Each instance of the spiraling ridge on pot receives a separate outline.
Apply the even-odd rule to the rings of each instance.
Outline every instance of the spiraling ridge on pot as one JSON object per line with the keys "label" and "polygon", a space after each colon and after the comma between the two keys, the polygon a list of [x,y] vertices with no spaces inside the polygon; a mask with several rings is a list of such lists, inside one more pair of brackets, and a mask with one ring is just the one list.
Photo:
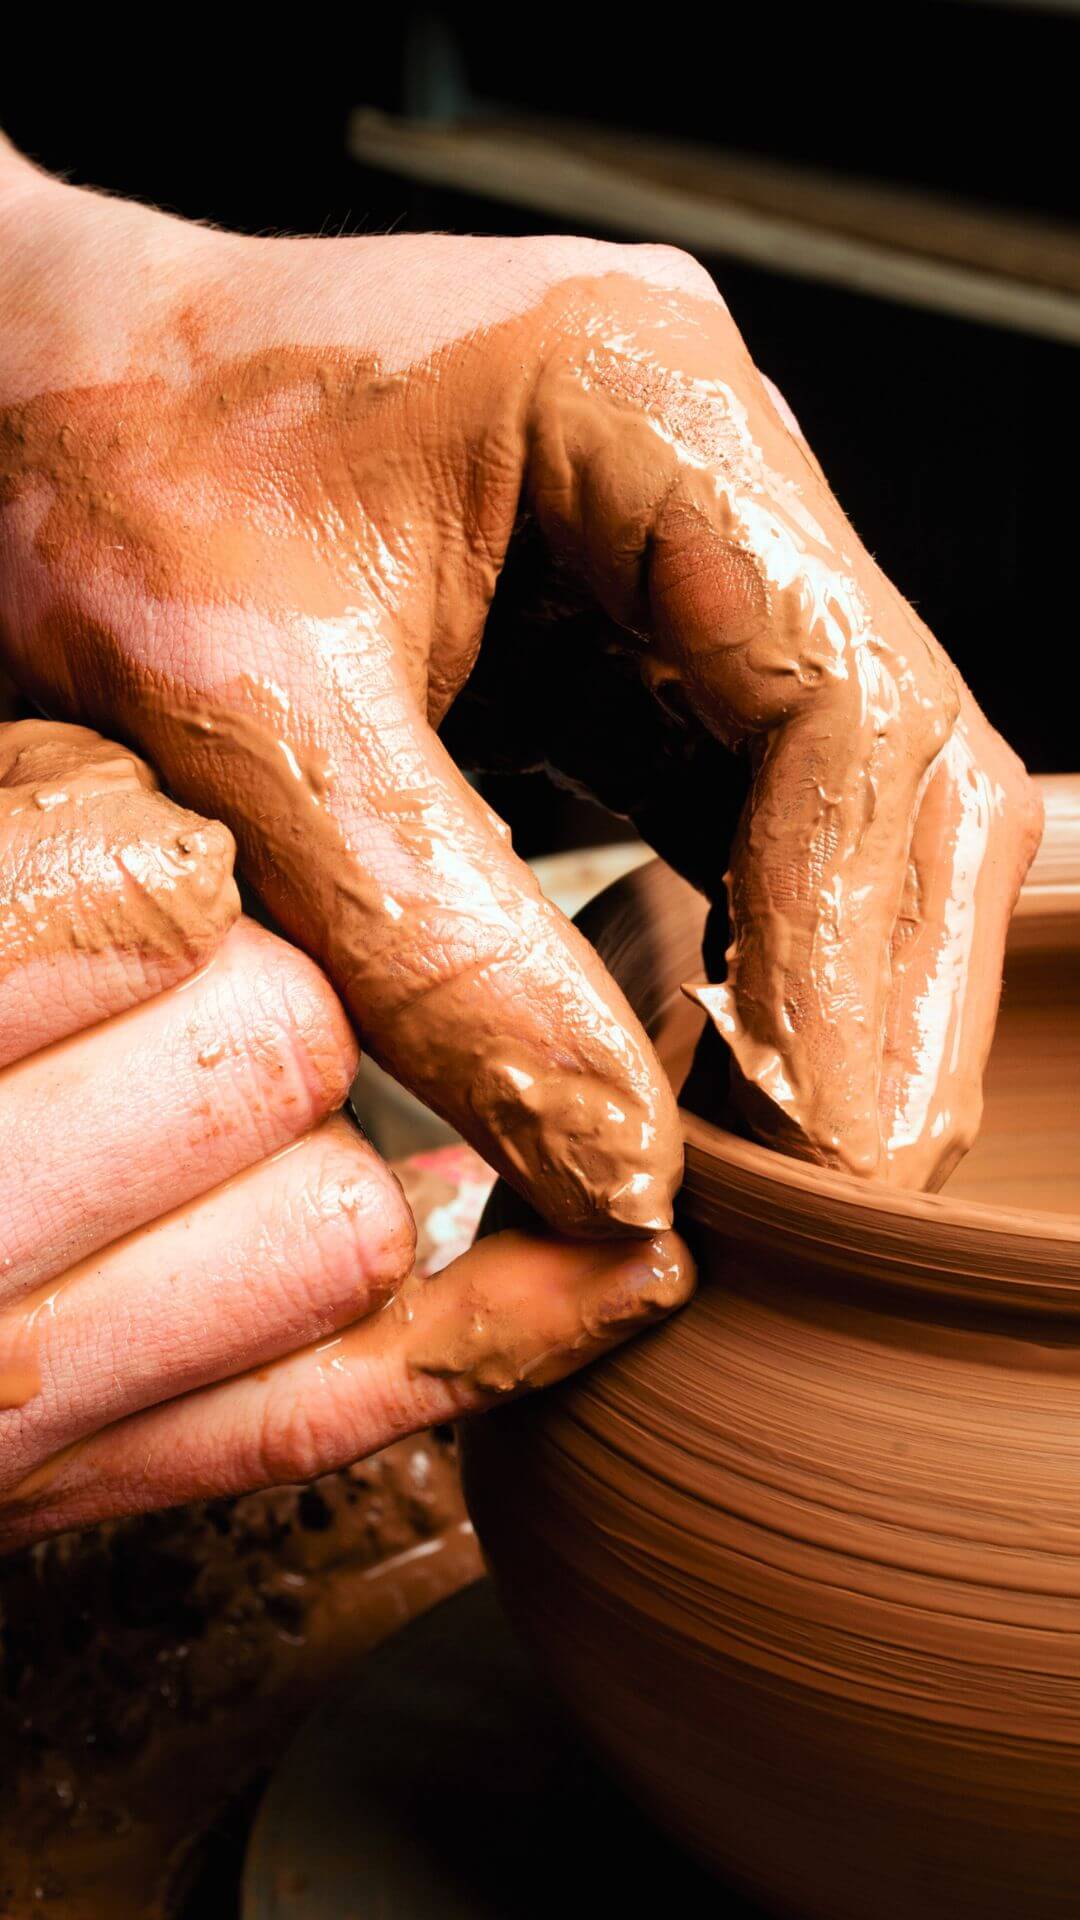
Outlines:
{"label": "spiraling ridge on pot", "polygon": [[[1003,1014],[988,1072],[985,1132],[956,1181],[960,1196],[907,1194],[787,1159],[686,1114],[688,1180],[680,1205],[700,1268],[699,1293],[683,1313],[550,1395],[505,1412],[465,1435],[466,1499],[511,1613],[596,1745],[652,1818],[772,1910],[819,1920],[1063,1920],[1080,1910],[1080,1518],[1080,1114],[1080,808],[1074,808],[1068,859],[1058,837],[1043,873],[1036,866],[1011,937]],[[661,868],[624,882],[591,911],[590,931],[679,1078],[698,1033],[679,988],[701,934],[705,904]]]}

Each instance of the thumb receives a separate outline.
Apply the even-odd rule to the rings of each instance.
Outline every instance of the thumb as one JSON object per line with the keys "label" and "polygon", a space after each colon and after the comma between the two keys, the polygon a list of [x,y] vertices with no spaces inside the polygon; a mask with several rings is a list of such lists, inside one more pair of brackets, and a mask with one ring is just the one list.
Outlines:
{"label": "thumb", "polygon": [[271,1485],[315,1479],[415,1431],[487,1409],[520,1393],[555,1383],[683,1305],[692,1294],[696,1277],[693,1258],[676,1233],[591,1248],[511,1230],[486,1239],[430,1278],[412,1277],[387,1306],[337,1335],[279,1360],[132,1414],[53,1456],[6,1493],[0,1518],[0,1554],[41,1535],[111,1517]]}
{"label": "thumb", "polygon": [[219,823],[186,813],[157,791],[153,775],[133,754],[85,729],[28,718],[0,725],[0,1068],[175,986],[210,962],[239,913],[231,837]]}
{"label": "thumb", "polygon": [[[152,630],[94,643],[95,700],[152,759],[172,793],[231,826],[247,873],[284,929],[326,966],[373,1057],[457,1128],[557,1228],[569,1233],[654,1232],[667,1226],[681,1170],[681,1141],[673,1095],[641,1027],[586,941],[542,895],[529,869],[513,855],[507,830],[462,778],[421,712],[396,647],[356,618],[280,623],[245,611],[242,647],[219,611],[193,609],[188,630],[170,636],[170,673],[160,671],[161,642]],[[273,662],[272,674],[238,670],[239,661]]]}

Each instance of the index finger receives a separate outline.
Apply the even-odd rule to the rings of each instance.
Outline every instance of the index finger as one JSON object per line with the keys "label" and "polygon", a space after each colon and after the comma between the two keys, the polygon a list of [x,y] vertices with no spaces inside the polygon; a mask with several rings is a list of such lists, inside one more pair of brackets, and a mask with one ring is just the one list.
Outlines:
{"label": "index finger", "polygon": [[[142,743],[174,793],[227,821],[236,834],[246,871],[288,934],[323,963],[349,1008],[367,1052],[457,1128],[559,1230],[576,1235],[652,1234],[669,1226],[682,1165],[681,1133],[672,1091],[637,1019],[586,941],[548,900],[510,846],[508,832],[461,775],[421,713],[402,661],[406,651],[390,615],[331,623],[247,609],[239,642],[228,614],[210,606],[176,610],[169,675],[160,670],[152,610],[134,616],[121,641],[103,638],[84,697],[118,716],[125,732]],[[258,674],[241,670],[248,659],[274,664]]]}

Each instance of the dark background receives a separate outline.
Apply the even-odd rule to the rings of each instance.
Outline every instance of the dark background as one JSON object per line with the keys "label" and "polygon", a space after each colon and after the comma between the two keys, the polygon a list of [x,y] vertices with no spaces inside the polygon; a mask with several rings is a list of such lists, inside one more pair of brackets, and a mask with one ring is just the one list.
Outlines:
{"label": "dark background", "polygon": [[[180,11],[94,17],[86,27],[20,9],[18,50],[8,27],[0,57],[0,126],[49,169],[192,216],[248,231],[361,232],[429,228],[522,232],[554,224],[541,216],[430,189],[355,165],[346,152],[346,118],[360,102],[407,114],[438,114],[485,101],[691,139],[970,198],[987,205],[1080,222],[1077,109],[1080,87],[1080,17],[1072,10],[945,0],[840,6],[658,5],[427,12],[405,4],[330,17],[313,9],[213,18]],[[1080,767],[1074,706],[1064,690],[1075,647],[1076,475],[1080,397],[1077,350],[768,274],[718,258],[709,262],[761,364],[787,393],[862,536],[944,640],[994,719],[1038,771]],[[580,806],[533,778],[488,789],[525,854],[608,832]],[[238,1803],[201,1852],[184,1911],[195,1920],[231,1913],[251,1809]]]}
{"label": "dark background", "polygon": [[[391,25],[362,11],[336,23],[264,16],[244,58],[227,53],[204,21],[179,45],[177,15],[144,23],[145,45],[115,27],[115,45],[103,45],[100,25],[81,47],[55,27],[28,61],[8,61],[0,89],[0,124],[50,169],[246,231],[375,231],[404,228],[526,232],[558,225],[544,216],[418,185],[353,163],[344,144],[349,109],[365,102],[396,112],[439,115],[489,102],[677,136],[921,187],[1036,216],[1080,221],[1076,102],[1080,85],[1080,17],[1074,9],[939,0],[907,5],[678,9],[669,3],[658,10],[508,9],[502,14],[396,7]],[[710,259],[759,363],[783,387],[864,539],[937,631],[994,719],[1038,771],[1078,765],[1073,708],[1060,687],[1074,649],[1077,349]],[[525,854],[551,838],[548,806],[529,781],[509,807]],[[560,838],[576,834],[562,803]]]}
{"label": "dark background", "polygon": [[282,17],[277,31],[266,16],[242,56],[223,39],[229,22],[191,15],[143,16],[143,44],[115,23],[114,38],[51,21],[46,33],[29,24],[27,52],[6,51],[0,94],[3,124],[13,139],[53,169],[199,217],[242,228],[316,231],[412,224],[414,189],[357,168],[344,152],[345,116],[362,101],[400,112],[439,112],[462,100],[516,103],[536,111],[673,135],[926,186],[998,205],[1075,217],[1080,211],[1077,123],[1080,11],[1074,4],[1005,6],[977,0],[878,0],[857,10],[821,0],[811,7],[715,4],[707,9],[578,7],[432,10],[403,2],[397,6],[353,11],[335,23]]}

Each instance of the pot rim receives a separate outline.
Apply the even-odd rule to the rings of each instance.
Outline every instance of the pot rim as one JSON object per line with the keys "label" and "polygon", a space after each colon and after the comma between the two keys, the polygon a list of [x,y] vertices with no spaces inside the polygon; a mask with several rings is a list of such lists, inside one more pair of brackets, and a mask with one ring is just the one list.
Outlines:
{"label": "pot rim", "polygon": [[[691,1221],[739,1242],[779,1251],[818,1275],[847,1274],[941,1298],[950,1297],[1021,1311],[1080,1314],[1080,1214],[1014,1208],[891,1187],[791,1157],[730,1132],[681,1108],[687,1167],[678,1205]],[[1009,935],[1014,951],[1068,938],[1080,957],[1080,777],[1060,776],[1039,782],[1048,804],[1048,832],[1016,910]],[[691,892],[663,862],[655,862],[609,887],[592,902],[582,918],[593,939],[621,916],[624,927],[641,917],[641,887],[656,883],[662,868],[682,891]],[[616,957],[604,955],[625,992],[629,986]]]}
{"label": "pot rim", "polygon": [[746,1245],[761,1244],[816,1272],[856,1275],[942,1298],[952,1296],[1020,1310],[1080,1313],[1080,1215],[1008,1208],[860,1182],[856,1177],[789,1157],[756,1142],[742,1139],[681,1109],[687,1164],[680,1200],[692,1221]]}

